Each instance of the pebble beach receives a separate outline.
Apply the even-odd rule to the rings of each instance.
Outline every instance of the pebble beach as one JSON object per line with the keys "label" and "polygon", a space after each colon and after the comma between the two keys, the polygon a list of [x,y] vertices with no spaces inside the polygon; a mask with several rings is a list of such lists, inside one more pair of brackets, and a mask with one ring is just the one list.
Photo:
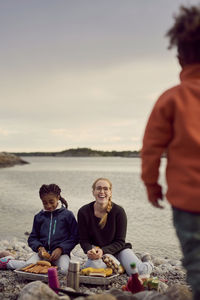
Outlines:
{"label": "pebble beach", "polygon": [[[159,279],[159,288],[155,291],[144,291],[133,295],[131,292],[122,292],[122,286],[126,285],[129,277],[125,274],[118,275],[113,282],[106,285],[86,284],[80,283],[79,293],[84,293],[84,297],[70,297],[66,295],[61,296],[56,294],[49,288],[47,284],[40,281],[31,281],[21,277],[16,272],[9,270],[0,270],[0,300],[44,300],[48,299],[55,300],[69,300],[73,299],[80,300],[86,299],[87,300],[115,300],[119,299],[144,300],[191,300],[191,292],[189,287],[186,282],[186,274],[181,262],[181,260],[166,253],[162,253],[162,255],[151,255],[154,266],[153,272],[151,274],[151,278],[155,278]],[[28,246],[25,238],[19,239],[19,237],[7,238],[0,240],[0,252],[6,250],[12,253],[15,258],[19,260],[27,260],[32,255],[32,251]],[[73,250],[71,254],[71,259],[80,262],[80,266],[82,266],[87,258],[78,244]],[[60,285],[60,289],[64,290],[68,289],[67,284],[66,277],[58,272]],[[0,157],[3,157],[4,164],[2,165],[0,160],[0,167],[10,166],[10,162],[7,166],[4,160],[9,158],[7,154],[3,153]],[[135,253],[140,259],[144,253]],[[12,165],[19,162],[13,162],[13,155],[12,158]],[[27,231],[25,235],[26,237],[29,233]],[[91,296],[85,296],[85,294],[89,295]]]}
{"label": "pebble beach", "polygon": [[[186,276],[184,268],[183,268],[180,260],[176,260],[171,257],[166,257],[164,254],[163,257],[152,257],[154,268],[151,277],[156,277],[163,282],[163,286],[160,288],[165,290],[170,287],[177,285],[187,286],[186,281]],[[0,299],[3,300],[11,299],[12,300],[18,299],[19,295],[22,290],[30,281],[20,278],[14,271],[6,270],[0,270]],[[0,251],[7,250],[11,252],[15,257],[17,259],[23,260],[27,260],[30,256],[32,254],[32,250],[28,247],[27,243],[16,238],[9,240],[0,240]],[[113,289],[121,291],[123,285],[126,285],[128,278],[127,274],[123,274],[118,276],[116,280],[108,285],[98,285],[100,286],[92,285],[80,284],[80,292],[90,294],[99,294],[103,293],[108,292]],[[73,250],[71,255],[71,259],[74,260],[79,261],[81,266],[85,262],[86,256],[78,244]],[[66,276],[59,274],[60,288],[65,289],[66,287]],[[141,253],[136,253],[140,259]]]}

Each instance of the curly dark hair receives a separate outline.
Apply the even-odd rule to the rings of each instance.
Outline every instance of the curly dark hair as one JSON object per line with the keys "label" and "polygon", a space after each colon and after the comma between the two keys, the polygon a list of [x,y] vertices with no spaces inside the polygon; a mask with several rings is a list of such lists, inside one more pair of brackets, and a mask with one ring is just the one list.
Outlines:
{"label": "curly dark hair", "polygon": [[66,208],[68,208],[68,204],[66,200],[62,197],[61,196],[61,190],[59,186],[55,184],[48,184],[50,185],[43,184],[40,188],[39,193],[41,200],[42,198],[42,196],[46,194],[51,193],[55,194],[56,196],[60,196],[59,200],[64,204]]}
{"label": "curly dark hair", "polygon": [[185,64],[198,63],[200,62],[200,5],[196,6],[187,7],[183,6],[180,6],[180,10],[179,14],[174,16],[174,21],[175,19],[174,25],[170,28],[166,34],[167,37],[169,37],[169,49],[176,46],[178,50],[178,54],[181,59]]}

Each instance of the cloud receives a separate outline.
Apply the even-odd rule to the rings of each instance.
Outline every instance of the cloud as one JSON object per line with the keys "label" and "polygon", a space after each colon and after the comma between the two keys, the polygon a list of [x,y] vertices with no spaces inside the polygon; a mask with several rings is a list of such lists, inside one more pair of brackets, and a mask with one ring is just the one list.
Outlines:
{"label": "cloud", "polygon": [[19,132],[15,130],[9,130],[1,128],[0,129],[0,136],[2,136],[6,137],[18,134]]}
{"label": "cloud", "polygon": [[51,133],[54,137],[55,136],[67,138],[73,138],[73,133],[66,129],[62,128],[57,128],[59,129],[51,129],[50,131],[50,135]]}
{"label": "cloud", "polygon": [[80,128],[74,128],[70,129],[62,128],[57,128],[50,130],[51,140],[55,140],[55,144],[60,145],[64,143],[64,148],[71,147],[86,147],[111,150],[116,150],[125,149],[123,150],[132,149],[136,150],[140,148],[140,140],[137,136],[138,134],[136,125],[135,121],[125,121],[113,122],[108,120],[104,121],[103,125],[97,121],[92,126],[89,124],[85,124]]}
{"label": "cloud", "polygon": [[9,131],[4,129],[0,128],[0,135],[5,136],[7,136],[11,133]]}
{"label": "cloud", "polygon": [[70,147],[99,147],[103,149],[129,149],[140,148],[142,136],[147,119],[153,105],[161,92],[178,82],[178,66],[175,53],[167,50],[167,42],[164,36],[166,30],[172,22],[172,14],[183,0],[165,1],[145,1],[127,0],[125,6],[121,0],[100,1],[96,0],[59,1],[59,4],[52,0],[20,0],[16,2],[8,0],[0,2],[0,12],[2,24],[0,31],[2,38],[0,53],[1,66],[0,75],[1,87],[0,134],[3,147],[8,149],[52,151]]}
{"label": "cloud", "polygon": [[[68,70],[62,72],[46,74],[42,72],[37,76],[29,77],[11,77],[12,89],[2,88],[2,96],[6,100],[1,104],[0,119],[0,127],[4,129],[4,138],[7,133],[7,139],[2,147],[13,145],[22,151],[30,148],[31,143],[34,151],[44,150],[63,149],[70,147],[102,147],[102,149],[139,149],[141,145],[141,140],[148,115],[159,94],[171,84],[177,80],[177,74],[174,70],[174,64],[167,59],[163,62],[146,60],[141,62],[131,60],[128,64],[119,62],[115,65],[110,65],[105,68],[86,70]],[[16,138],[8,140],[14,128],[16,132]]]}

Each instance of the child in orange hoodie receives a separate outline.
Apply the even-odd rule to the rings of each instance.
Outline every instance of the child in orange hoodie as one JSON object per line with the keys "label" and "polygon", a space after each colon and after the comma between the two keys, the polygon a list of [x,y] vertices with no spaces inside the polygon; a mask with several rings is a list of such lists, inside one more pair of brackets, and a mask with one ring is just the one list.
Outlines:
{"label": "child in orange hoodie", "polygon": [[160,202],[163,198],[162,189],[158,182],[159,176],[159,169],[161,156],[165,153],[167,157],[166,178],[168,187],[166,196],[172,207],[174,224],[182,249],[184,258],[183,264],[187,271],[187,279],[193,290],[193,299],[200,299],[200,5],[188,7],[181,6],[179,14],[175,16],[174,26],[166,33],[170,40],[170,47],[177,46],[177,56],[182,69],[180,75],[180,84],[164,92],[159,98],[155,104],[150,116],[145,130],[141,154],[142,162],[142,179],[146,187],[149,201],[156,207],[161,208],[163,207]]}

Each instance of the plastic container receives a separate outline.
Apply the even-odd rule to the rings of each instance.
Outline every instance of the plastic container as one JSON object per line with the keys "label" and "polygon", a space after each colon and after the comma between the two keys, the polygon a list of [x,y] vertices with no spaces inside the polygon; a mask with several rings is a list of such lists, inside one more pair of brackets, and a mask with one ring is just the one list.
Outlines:
{"label": "plastic container", "polygon": [[54,290],[55,293],[58,293],[58,290],[56,290],[60,288],[60,285],[58,277],[57,269],[52,267],[53,268],[49,268],[48,271],[48,284],[50,288]]}

